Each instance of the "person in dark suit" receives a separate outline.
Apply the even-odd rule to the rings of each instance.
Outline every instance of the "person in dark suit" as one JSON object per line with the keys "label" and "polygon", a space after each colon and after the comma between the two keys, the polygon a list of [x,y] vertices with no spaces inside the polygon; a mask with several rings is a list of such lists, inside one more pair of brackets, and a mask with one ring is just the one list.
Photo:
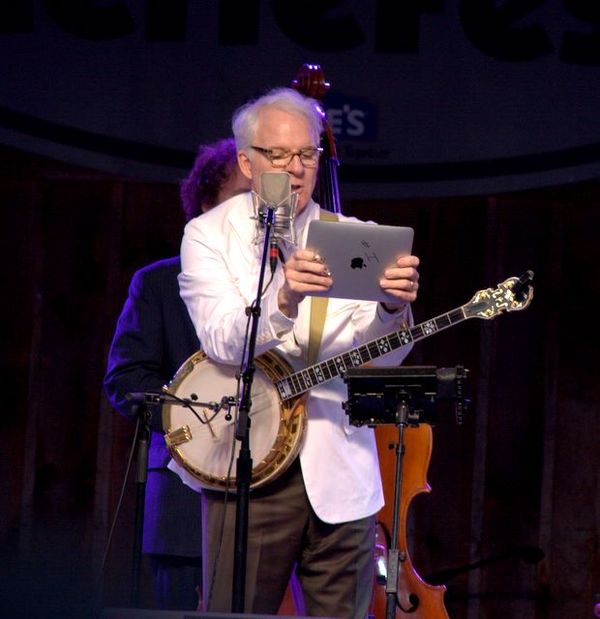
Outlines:
{"label": "person in dark suit", "polygon": [[[134,405],[124,397],[131,391],[156,391],[169,382],[183,362],[200,348],[200,343],[179,292],[177,277],[181,269],[179,256],[149,264],[135,273],[130,284],[128,297],[119,318],[109,354],[107,371],[104,380],[105,390],[112,406],[128,419],[135,421]],[[151,435],[148,464],[143,542],[143,552],[149,556],[154,576],[154,587],[158,608],[174,610],[195,610],[198,605],[198,588],[201,581],[201,529],[200,496],[182,483],[178,476],[166,468],[170,458],[164,439],[159,406],[152,413],[150,421]],[[182,182],[180,194],[186,222],[230,197],[249,189],[249,182],[239,170],[235,145],[233,139],[225,139],[210,145],[200,146],[191,174]]]}

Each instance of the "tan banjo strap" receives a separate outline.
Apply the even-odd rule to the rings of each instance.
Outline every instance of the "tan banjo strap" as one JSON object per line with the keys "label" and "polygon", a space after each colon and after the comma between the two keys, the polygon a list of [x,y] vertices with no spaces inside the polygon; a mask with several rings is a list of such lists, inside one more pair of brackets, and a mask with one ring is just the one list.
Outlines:
{"label": "tan banjo strap", "polygon": [[[315,364],[320,346],[326,314],[328,302],[328,297],[313,297],[311,299],[311,304],[309,330],[309,337],[307,353],[307,359],[308,367]],[[320,220],[333,221],[338,221],[337,214],[327,211],[321,209],[320,216]]]}

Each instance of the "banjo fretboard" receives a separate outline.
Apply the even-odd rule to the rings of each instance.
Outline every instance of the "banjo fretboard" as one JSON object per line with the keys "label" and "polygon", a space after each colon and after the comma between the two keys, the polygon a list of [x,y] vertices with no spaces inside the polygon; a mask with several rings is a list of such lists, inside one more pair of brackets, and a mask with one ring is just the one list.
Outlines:
{"label": "banjo fretboard", "polygon": [[375,339],[341,354],[332,357],[294,373],[274,383],[283,401],[300,395],[316,385],[325,383],[340,376],[347,368],[360,366],[409,344],[418,341],[444,329],[448,328],[465,320],[469,317],[465,311],[465,305],[412,327],[405,328]]}

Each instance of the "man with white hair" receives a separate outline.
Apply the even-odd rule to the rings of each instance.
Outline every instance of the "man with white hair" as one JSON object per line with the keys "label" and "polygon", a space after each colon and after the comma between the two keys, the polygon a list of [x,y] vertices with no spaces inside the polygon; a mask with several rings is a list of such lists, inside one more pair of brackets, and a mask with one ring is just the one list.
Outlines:
{"label": "man with white hair", "polygon": [[[373,429],[351,427],[340,404],[346,397],[344,382],[338,378],[311,388],[306,403],[307,419],[306,432],[298,457],[279,477],[250,493],[245,612],[276,614],[295,563],[308,614],[364,619],[367,614],[372,589],[375,515],[384,504]],[[310,326],[311,294],[328,290],[332,284],[331,274],[319,255],[305,247],[308,224],[322,215],[312,196],[317,177],[321,120],[316,101],[283,87],[241,107],[232,118],[240,169],[257,192],[262,172],[289,172],[292,190],[299,197],[294,225],[296,245],[280,241],[282,260],[262,298],[256,349],[257,356],[273,349],[296,370],[306,368]],[[230,365],[240,364],[244,346],[248,309],[256,295],[262,245],[253,243],[255,227],[251,192],[238,195],[187,224],[182,244],[180,289],[203,348],[211,360]],[[410,304],[417,298],[419,259],[414,256],[403,256],[385,274],[380,285],[396,299],[392,304],[329,298],[317,361],[330,357],[395,330],[411,320]],[[230,611],[234,547],[235,496],[225,506],[222,491],[203,490],[204,593],[208,611]],[[410,350],[407,346],[385,357],[385,364],[399,364]],[[225,517],[225,534],[219,535],[220,518]],[[216,578],[210,583],[217,556]]]}

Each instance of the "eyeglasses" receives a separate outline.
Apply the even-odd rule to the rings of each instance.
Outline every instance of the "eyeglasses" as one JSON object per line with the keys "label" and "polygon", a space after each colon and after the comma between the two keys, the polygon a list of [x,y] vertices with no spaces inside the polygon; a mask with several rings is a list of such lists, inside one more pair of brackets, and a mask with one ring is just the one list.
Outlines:
{"label": "eyeglasses", "polygon": [[298,156],[303,166],[307,168],[312,168],[317,166],[319,155],[323,149],[319,147],[312,147],[295,150],[288,150],[280,148],[276,148],[268,149],[255,146],[250,147],[266,157],[274,168],[286,168],[291,162],[294,157]]}

